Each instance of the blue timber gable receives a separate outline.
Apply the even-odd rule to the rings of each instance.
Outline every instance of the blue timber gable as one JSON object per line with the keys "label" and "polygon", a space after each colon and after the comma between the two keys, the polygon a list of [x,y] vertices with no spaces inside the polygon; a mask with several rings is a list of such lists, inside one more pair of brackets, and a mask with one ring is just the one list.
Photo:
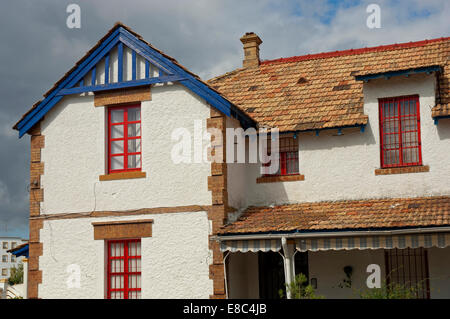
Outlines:
{"label": "blue timber gable", "polygon": [[[256,123],[246,114],[193,74],[180,65],[172,58],[159,51],[144,41],[140,37],[119,22],[77,65],[57,83],[53,89],[48,92],[44,99],[32,108],[14,127],[19,131],[19,137],[23,136],[35,125],[66,95],[136,87],[158,83],[178,82],[200,97],[217,110],[228,116],[232,116],[239,120],[243,128],[255,127]],[[123,73],[123,53],[125,46],[132,50],[132,80],[125,80]],[[118,51],[118,66],[117,83],[109,80],[110,53],[116,47]],[[137,70],[136,65],[138,56],[145,60],[145,78],[137,79]],[[96,74],[99,67],[104,67],[104,83],[98,83]],[[151,68],[158,70],[158,76],[149,73]],[[85,83],[86,75],[90,75],[91,81]],[[100,66],[100,61],[104,61],[104,66]]]}

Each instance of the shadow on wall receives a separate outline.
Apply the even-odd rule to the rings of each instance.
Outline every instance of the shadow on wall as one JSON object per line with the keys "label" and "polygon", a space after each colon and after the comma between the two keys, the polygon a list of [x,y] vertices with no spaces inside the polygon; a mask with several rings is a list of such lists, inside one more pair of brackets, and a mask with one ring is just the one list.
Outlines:
{"label": "shadow on wall", "polygon": [[318,136],[312,135],[307,135],[300,138],[300,157],[303,150],[304,151],[326,150],[330,153],[325,155],[332,155],[335,148],[343,148],[357,146],[367,146],[377,144],[370,123],[368,123],[362,133],[359,128],[350,128],[342,130],[342,135],[338,135],[338,130],[329,130],[320,132]]}
{"label": "shadow on wall", "polygon": [[444,119],[440,119],[437,126],[437,130],[439,137],[441,140],[446,139],[450,139],[450,118],[446,118]]}

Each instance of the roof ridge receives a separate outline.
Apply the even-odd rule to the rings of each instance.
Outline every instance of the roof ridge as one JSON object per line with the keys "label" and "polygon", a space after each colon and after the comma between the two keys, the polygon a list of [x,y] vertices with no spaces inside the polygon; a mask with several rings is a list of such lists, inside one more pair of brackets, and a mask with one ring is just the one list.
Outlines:
{"label": "roof ridge", "polygon": [[206,81],[209,82],[213,82],[221,79],[228,76],[233,75],[241,71],[243,71],[247,69],[246,67],[241,67],[225,73],[221,75],[214,77]]}
{"label": "roof ridge", "polygon": [[354,55],[372,52],[378,52],[409,48],[423,46],[432,43],[445,41],[450,40],[450,37],[441,37],[439,38],[429,39],[417,41],[413,42],[413,41],[408,42],[383,45],[353,49],[340,50],[336,51],[325,52],[303,55],[281,58],[270,60],[265,60],[261,62],[261,65],[279,63],[283,63],[296,62],[315,59],[327,58],[350,55]]}

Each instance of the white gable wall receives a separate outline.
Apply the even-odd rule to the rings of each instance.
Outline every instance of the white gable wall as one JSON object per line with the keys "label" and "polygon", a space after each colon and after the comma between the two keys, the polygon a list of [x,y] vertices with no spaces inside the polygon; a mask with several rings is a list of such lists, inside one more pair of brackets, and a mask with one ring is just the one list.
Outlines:
{"label": "white gable wall", "polygon": [[171,141],[171,134],[174,129],[184,127],[193,132],[194,120],[201,120],[205,130],[210,108],[202,100],[180,85],[152,87],[152,100],[141,103],[142,137],[142,170],[148,174],[146,178],[99,182],[99,176],[106,173],[106,108],[93,106],[93,96],[74,96],[66,97],[47,115],[42,123],[42,133],[45,137],[45,146],[42,150],[42,160],[45,164],[45,170],[41,180],[44,190],[44,201],[41,206],[41,214],[70,213],[109,210],[122,210],[144,208],[195,205],[211,205],[211,195],[207,188],[207,178],[210,174],[210,163],[174,164],[171,158],[171,150],[176,141]]}
{"label": "white gable wall", "polygon": [[[208,206],[212,204],[211,194],[207,186],[208,176],[212,174],[210,163],[174,164],[171,158],[171,150],[175,142],[171,140],[171,132],[177,128],[187,128],[190,132],[194,132],[194,120],[201,120],[204,131],[210,114],[210,107],[201,99],[180,85],[161,85],[151,88],[152,100],[141,103],[142,143],[142,171],[147,173],[147,178],[108,181],[99,181],[99,176],[106,174],[107,153],[106,140],[106,107],[94,107],[93,95],[65,97],[42,121],[41,130],[45,138],[45,146],[42,150],[42,161],[45,167],[41,180],[45,200],[41,203],[41,214],[57,214],[99,211],[120,211],[145,208],[203,205]],[[94,240],[92,222],[102,221],[154,219],[152,238],[142,238],[142,298],[208,298],[213,292],[213,284],[209,277],[209,265],[213,260],[208,241],[212,226],[205,211],[117,217],[64,219],[44,222],[44,227],[40,232],[40,240],[43,244],[43,254],[39,259],[39,267],[42,271],[43,277],[39,289],[39,298],[103,298],[105,291],[105,241]],[[69,288],[66,284],[69,274],[65,271],[70,264],[80,265],[81,274],[81,288]]]}

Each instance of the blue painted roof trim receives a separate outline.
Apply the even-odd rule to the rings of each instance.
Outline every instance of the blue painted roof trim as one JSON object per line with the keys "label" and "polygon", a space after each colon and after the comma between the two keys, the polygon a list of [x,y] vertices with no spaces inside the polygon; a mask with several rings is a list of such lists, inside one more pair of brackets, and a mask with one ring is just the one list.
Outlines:
{"label": "blue painted roof trim", "polygon": [[25,256],[27,259],[29,256],[29,244],[26,244],[25,246],[13,252],[11,252],[11,254],[17,256],[15,257]]}
{"label": "blue painted roof trim", "polygon": [[296,230],[279,231],[257,232],[229,233],[216,235],[219,239],[225,240],[229,237],[235,236],[258,235],[281,235],[286,234],[288,235],[293,234],[311,234],[311,236],[316,235],[320,236],[320,234],[325,233],[330,233],[332,232],[337,234],[347,232],[360,232],[365,231],[367,232],[384,231],[407,230],[412,229],[424,229],[422,230],[441,228],[446,228],[450,225],[441,225],[437,226],[433,225],[423,226],[419,227],[415,226],[397,227],[381,227],[377,228],[373,227],[367,228],[339,228],[330,229]]}
{"label": "blue painted roof trim", "polygon": [[[252,127],[256,127],[256,122],[242,111],[204,83],[169,59],[142,41],[122,27],[119,27],[109,36],[73,71],[33,110],[22,119],[17,125],[19,132],[19,138],[24,135],[37,123],[62,99],[64,95],[84,92],[88,89],[95,91],[110,89],[114,89],[166,82],[178,82],[202,98],[209,104],[227,116],[233,116],[239,120],[244,128]],[[85,87],[76,87],[88,72],[92,72],[92,70],[101,59],[108,55],[111,50],[119,43],[122,43],[149,61],[162,71],[160,77],[141,80],[130,81]]]}
{"label": "blue painted roof trim", "polygon": [[433,66],[414,68],[403,70],[385,72],[381,73],[362,75],[356,75],[355,78],[358,81],[363,81],[367,82],[367,81],[379,78],[385,78],[389,79],[390,77],[399,76],[406,76],[414,74],[422,73],[441,72],[442,70],[441,66],[435,65],[437,66]]}

